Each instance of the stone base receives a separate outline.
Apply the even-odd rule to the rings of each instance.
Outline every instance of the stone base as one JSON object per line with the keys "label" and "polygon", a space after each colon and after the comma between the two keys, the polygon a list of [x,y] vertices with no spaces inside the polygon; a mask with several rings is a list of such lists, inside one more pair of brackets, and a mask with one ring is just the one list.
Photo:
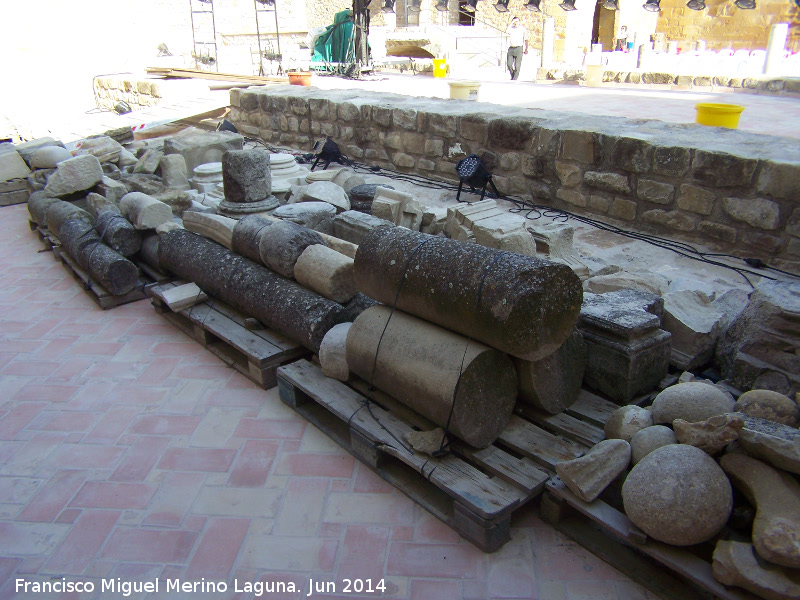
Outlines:
{"label": "stone base", "polygon": [[261,213],[277,208],[279,205],[278,199],[271,195],[265,199],[257,202],[239,203],[224,200],[219,204],[218,209],[219,214],[232,218],[239,219],[248,214]]}
{"label": "stone base", "polygon": [[581,328],[580,330],[587,347],[587,363],[584,379],[584,384],[605,394],[615,401],[624,405],[637,396],[655,389],[663,378],[667,375],[670,357],[671,336],[668,332],[658,329],[639,338],[624,341],[601,336],[596,332]]}

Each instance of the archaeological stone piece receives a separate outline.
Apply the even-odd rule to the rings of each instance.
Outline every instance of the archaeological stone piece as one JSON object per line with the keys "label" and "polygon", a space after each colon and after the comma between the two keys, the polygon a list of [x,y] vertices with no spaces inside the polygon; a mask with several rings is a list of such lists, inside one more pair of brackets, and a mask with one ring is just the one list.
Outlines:
{"label": "archaeological stone piece", "polygon": [[661,275],[654,273],[634,273],[623,271],[602,275],[598,275],[589,279],[585,283],[585,289],[590,292],[598,294],[628,289],[633,289],[661,296],[668,290],[669,281]]}
{"label": "archaeological stone piece", "polygon": [[347,362],[346,351],[346,342],[348,333],[352,323],[340,323],[329,330],[324,337],[320,347],[319,356],[321,368],[323,375],[342,381],[347,381],[350,373]]}
{"label": "archaeological stone piece", "polygon": [[192,211],[185,211],[183,217],[183,224],[186,229],[204,236],[220,244],[229,249],[233,249],[233,232],[237,221],[223,216]]}
{"label": "archaeological stone piece", "polygon": [[196,167],[203,164],[221,161],[223,154],[230,150],[243,150],[243,137],[239,134],[228,131],[218,131],[214,132],[204,131],[194,128],[188,128],[165,140],[164,145],[164,154],[181,154],[186,161],[187,171],[193,172]]}
{"label": "archaeological stone piece", "polygon": [[86,196],[86,209],[93,217],[97,218],[100,213],[110,211],[119,214],[119,210],[118,203],[111,200],[100,194],[92,192]]}
{"label": "archaeological stone piece", "polygon": [[163,203],[148,195],[140,192],[130,192],[123,197],[120,201],[119,206],[121,213],[138,229],[154,229],[161,224],[172,220],[172,210],[167,204]]}
{"label": "archaeological stone piece", "polygon": [[634,433],[630,441],[632,454],[632,464],[637,464],[643,458],[653,451],[660,447],[672,444],[677,444],[677,439],[673,430],[668,427],[661,425],[654,425],[640,430]]}
{"label": "archaeological stone piece", "polygon": [[574,330],[564,343],[552,354],[536,361],[528,361],[516,358],[514,360],[519,379],[519,399],[551,414],[557,414],[569,407],[576,401],[580,392],[586,361],[586,346],[579,331]]}
{"label": "archaeological stone piece", "polygon": [[59,162],[57,170],[49,178],[44,190],[53,197],[64,197],[89,190],[103,179],[103,171],[97,158],[91,155],[82,155]]}
{"label": "archaeological stone piece", "polygon": [[283,277],[294,278],[294,268],[297,261],[307,247],[314,244],[327,245],[323,239],[317,232],[288,221],[282,221],[264,229],[259,235],[259,251],[261,262],[269,268]]}
{"label": "archaeological stone piece", "polygon": [[372,215],[351,210],[340,213],[333,219],[333,234],[337,237],[357,245],[360,244],[370,231],[379,227],[394,227],[394,223],[379,218]]}
{"label": "archaeological stone piece", "polygon": [[38,225],[45,227],[46,225],[46,213],[49,206],[57,202],[61,202],[61,200],[48,196],[43,190],[30,195],[27,204],[30,220]]}
{"label": "archaeological stone piece", "polygon": [[24,178],[29,175],[31,171],[23,158],[10,143],[0,144],[0,182],[3,182],[19,178]]}
{"label": "archaeological stone piece", "polygon": [[772,563],[791,568],[800,568],[800,484],[791,476],[781,472],[760,461],[743,454],[729,453],[722,457],[720,464],[733,483],[756,509],[756,514],[752,534],[754,547],[759,556]]}
{"label": "archaeological stone piece", "polygon": [[653,414],[648,410],[635,405],[627,405],[615,410],[609,417],[604,426],[604,432],[607,439],[619,439],[629,442],[636,433],[646,428],[653,426]]}
{"label": "archaeological stone piece", "polygon": [[89,276],[113,295],[123,295],[134,289],[138,282],[138,269],[133,263],[101,242],[97,242],[86,246],[83,250],[84,261],[87,263]]}
{"label": "archaeological stone piece", "polygon": [[95,231],[101,236],[104,243],[123,256],[131,256],[137,253],[141,246],[141,234],[134,226],[117,211],[113,210],[105,210],[98,213],[95,220]]}
{"label": "archaeological stone piece", "polygon": [[[348,195],[351,205],[351,209],[367,214],[371,214],[371,209],[375,196],[378,184],[363,184],[350,188]],[[380,184],[380,187],[394,189],[393,186]]]}
{"label": "archaeological stone piece", "polygon": [[652,406],[654,422],[658,424],[671,424],[676,419],[683,419],[691,423],[702,421],[717,415],[733,412],[735,403],[731,397],[714,386],[706,383],[693,381],[670,386],[658,394],[654,400]]}
{"label": "archaeological stone piece", "polygon": [[715,579],[727,586],[737,586],[747,590],[766,600],[800,600],[800,583],[796,574],[792,574],[777,566],[758,561],[752,545],[740,542],[719,540],[714,550],[712,568]]}
{"label": "archaeological stone piece", "polygon": [[93,219],[89,213],[69,202],[60,201],[52,204],[46,207],[45,218],[45,224],[50,232],[59,235],[60,228],[64,222],[70,219],[79,219],[90,225],[93,225]]}
{"label": "archaeological stone piece", "polygon": [[736,411],[752,417],[756,417],[797,428],[800,423],[800,408],[798,404],[783,394],[769,390],[752,390],[741,395],[738,399],[735,406]]}
{"label": "archaeological stone piece", "polygon": [[556,351],[572,332],[579,313],[582,294],[579,278],[567,267],[542,260],[401,229],[382,227],[371,231],[359,246],[355,260],[355,277],[359,290],[372,298],[391,305],[397,296],[397,308],[526,360],[538,360]]}
{"label": "archaeological stone piece", "polygon": [[63,248],[69,256],[73,258],[82,269],[86,270],[88,266],[86,260],[87,256],[83,252],[86,247],[91,244],[95,244],[100,241],[100,237],[89,222],[78,218],[67,218],[61,223],[57,232]]}
{"label": "archaeological stone piece", "polygon": [[246,203],[259,202],[267,198],[271,193],[270,153],[262,149],[230,150],[222,156],[222,170],[225,198],[228,202],[239,203]]}
{"label": "archaeological stone piece", "polygon": [[317,244],[307,246],[294,264],[294,278],[302,285],[336,302],[345,303],[351,299],[358,291],[354,281],[353,270],[354,260],[326,246]]}
{"label": "archaeological stone piece", "polygon": [[742,415],[745,424],[739,435],[739,443],[748,453],[768,462],[778,468],[800,475],[800,431],[792,427],[746,415]]}
{"label": "archaeological stone piece", "polygon": [[344,304],[345,309],[347,312],[347,320],[352,322],[363,312],[369,308],[379,303],[376,301],[361,293],[357,293],[351,300]]}
{"label": "archaeological stone piece", "polygon": [[307,186],[300,200],[302,202],[324,202],[333,206],[340,212],[350,210],[350,202],[345,191],[338,185],[330,181],[315,181]]}
{"label": "archaeological stone piece", "polygon": [[682,419],[673,420],[673,426],[678,442],[697,447],[711,455],[715,455],[729,444],[737,439],[744,422],[740,415],[734,413],[714,416],[700,422],[692,423]]}
{"label": "archaeological stone piece", "polygon": [[182,155],[179,154],[163,155],[159,162],[159,169],[161,174],[163,185],[168,188],[172,188],[180,190],[186,190],[190,188],[187,176],[186,162]]}
{"label": "archaeological stone piece", "polygon": [[104,135],[84,139],[76,153],[83,154],[90,154],[96,157],[100,163],[113,162],[118,161],[123,148],[117,141]]}
{"label": "archaeological stone piece", "polygon": [[573,493],[585,502],[593,502],[608,485],[628,467],[631,457],[631,447],[628,442],[620,439],[608,439],[600,442],[593,447],[583,456],[567,461],[563,461],[556,464],[556,473]]}
{"label": "archaeological stone piece", "polygon": [[119,201],[128,191],[127,187],[122,183],[104,176],[99,184],[95,186],[94,190],[111,202],[118,204]]}
{"label": "archaeological stone piece", "polygon": [[714,308],[708,298],[693,290],[680,290],[664,294],[664,316],[662,324],[663,329],[672,333],[671,363],[679,369],[692,370],[707,364],[713,357],[718,337],[726,316]]}
{"label": "archaeological stone piece", "polygon": [[493,442],[507,425],[516,398],[517,380],[512,362],[505,354],[432,324],[384,306],[375,306],[363,312],[354,322],[347,336],[347,362],[351,371],[439,425],[446,426],[452,410],[449,427],[452,434],[475,447],[484,448]]}
{"label": "archaeological stone piece", "polygon": [[680,444],[661,446],[647,455],[635,465],[623,484],[622,495],[625,512],[634,524],[656,540],[680,546],[693,545],[710,539],[719,532],[728,520],[732,507],[732,489],[727,477],[717,463],[706,453],[696,447]]}
{"label": "archaeological stone piece", "polygon": [[258,263],[261,262],[259,247],[260,237],[264,229],[272,225],[274,221],[259,215],[250,215],[238,220],[234,228],[232,239],[232,247],[233,251]]}
{"label": "archaeological stone piece", "polygon": [[229,304],[244,314],[255,318],[266,326],[301,344],[313,352],[317,352],[326,332],[336,324],[346,321],[346,310],[342,306],[308,290],[296,283],[279,276],[263,266],[236,254],[205,238],[184,230],[174,230],[161,236],[159,242],[159,266],[187,281],[193,281],[208,294]]}
{"label": "archaeological stone piece", "polygon": [[279,207],[273,211],[272,215],[283,220],[291,221],[310,229],[314,229],[327,220],[333,219],[337,211],[336,207],[326,202],[299,202],[301,203],[289,204]]}
{"label": "archaeological stone piece", "polygon": [[58,164],[73,157],[71,153],[63,147],[57,146],[45,146],[36,150],[31,157],[31,166],[36,169],[51,168],[56,168]]}

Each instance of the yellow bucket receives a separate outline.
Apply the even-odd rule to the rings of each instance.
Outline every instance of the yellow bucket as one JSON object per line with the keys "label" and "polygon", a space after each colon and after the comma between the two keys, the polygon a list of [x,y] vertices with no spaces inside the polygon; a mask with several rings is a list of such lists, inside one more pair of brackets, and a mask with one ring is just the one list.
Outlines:
{"label": "yellow bucket", "polygon": [[740,117],[745,107],[739,105],[715,103],[699,103],[695,105],[696,111],[696,123],[702,125],[723,127],[737,129]]}
{"label": "yellow bucket", "polygon": [[478,98],[478,93],[481,83],[477,81],[449,81],[450,91],[450,99],[456,99],[471,100],[476,101]]}
{"label": "yellow bucket", "polygon": [[445,78],[447,74],[447,66],[446,59],[433,59],[433,74],[434,78]]}

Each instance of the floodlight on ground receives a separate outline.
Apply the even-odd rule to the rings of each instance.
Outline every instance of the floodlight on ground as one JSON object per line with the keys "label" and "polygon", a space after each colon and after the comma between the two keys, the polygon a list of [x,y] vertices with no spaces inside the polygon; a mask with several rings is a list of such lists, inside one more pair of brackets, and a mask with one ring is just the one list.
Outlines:
{"label": "floodlight on ground", "polygon": [[447,12],[449,11],[448,0],[438,0],[437,4],[436,5],[436,9],[441,12]]}
{"label": "floodlight on ground", "polygon": [[383,13],[394,13],[395,0],[385,0],[384,4],[381,10],[382,10]]}
{"label": "floodlight on ground", "polygon": [[463,6],[463,10],[467,12],[474,13],[476,10],[478,0],[467,0],[466,4]]}
{"label": "floodlight on ground", "polygon": [[644,9],[650,12],[660,12],[660,0],[647,0],[643,6]]}
{"label": "floodlight on ground", "polygon": [[497,11],[500,12],[508,12],[508,5],[510,1],[511,0],[497,0],[497,1],[494,6]]}
{"label": "floodlight on ground", "polygon": [[576,0],[564,0],[558,5],[565,11],[573,11],[577,10],[575,3]]}
{"label": "floodlight on ground", "polygon": [[407,8],[411,12],[420,12],[421,8],[421,4],[422,0],[410,0],[410,3]]}
{"label": "floodlight on ground", "polygon": [[473,192],[477,191],[477,188],[481,188],[481,200],[483,200],[486,193],[486,188],[489,184],[496,195],[499,199],[500,195],[492,179],[492,175],[485,166],[481,158],[474,154],[471,154],[457,162],[456,166],[456,170],[459,177],[459,185],[457,193],[457,201],[461,202],[460,195],[463,184],[468,184]]}
{"label": "floodlight on ground", "polygon": [[275,0],[256,0],[261,4],[267,6],[274,6],[275,4]]}
{"label": "floodlight on ground", "polygon": [[529,11],[536,12],[541,12],[540,6],[541,0],[528,0],[528,1],[525,6]]}
{"label": "floodlight on ground", "polygon": [[313,151],[315,160],[311,168],[312,172],[319,162],[325,162],[323,170],[327,169],[331,162],[336,162],[340,164],[348,164],[348,162],[342,154],[338,146],[329,136],[324,139],[318,140],[315,144]]}
{"label": "floodlight on ground", "polygon": [[756,0],[735,0],[734,4],[739,8],[745,10],[752,10],[756,8]]}
{"label": "floodlight on ground", "polygon": [[603,5],[604,8],[611,10],[619,10],[618,1],[619,0],[604,0]]}
{"label": "floodlight on ground", "polygon": [[689,0],[686,5],[689,9],[697,11],[703,11],[706,7],[704,0]]}

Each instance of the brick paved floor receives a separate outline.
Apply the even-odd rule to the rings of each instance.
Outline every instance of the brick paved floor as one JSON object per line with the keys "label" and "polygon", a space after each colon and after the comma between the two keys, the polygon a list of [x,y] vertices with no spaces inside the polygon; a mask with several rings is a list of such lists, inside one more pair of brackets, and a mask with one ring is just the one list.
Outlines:
{"label": "brick paved floor", "polygon": [[[99,593],[102,578],[124,582],[161,580],[159,594],[131,594],[130,598],[179,598],[250,599],[254,593],[233,593],[233,582],[294,582],[302,592],[262,596],[276,599],[306,597],[309,579],[338,582],[336,598],[355,597],[341,592],[343,578],[385,579],[387,598],[423,600],[518,598],[549,600],[641,600],[655,597],[539,520],[535,504],[518,511],[510,542],[495,554],[484,554],[381,479],[280,402],[275,389],[264,392],[164,321],[145,300],[107,311],[100,310],[28,229],[25,205],[0,208],[0,482],[0,598],[76,599],[124,597]],[[38,582],[62,579],[95,582],[95,594],[15,594],[15,578]],[[167,594],[166,579],[228,581],[229,593]]]}

